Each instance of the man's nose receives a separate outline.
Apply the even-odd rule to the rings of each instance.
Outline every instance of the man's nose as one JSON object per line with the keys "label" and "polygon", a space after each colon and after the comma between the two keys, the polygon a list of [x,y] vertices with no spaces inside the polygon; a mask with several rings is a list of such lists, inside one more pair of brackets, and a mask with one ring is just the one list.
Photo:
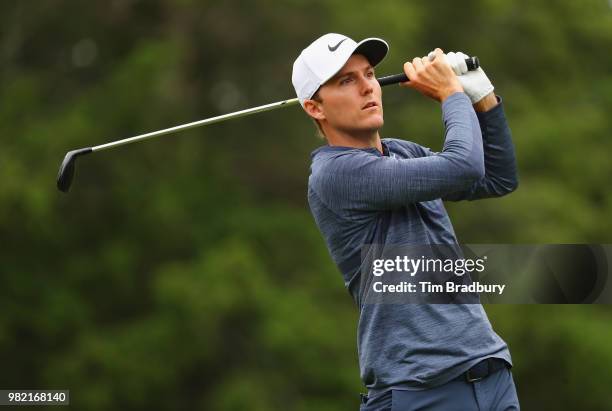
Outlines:
{"label": "man's nose", "polygon": [[373,86],[371,80],[366,77],[362,75],[359,78],[360,86],[360,90],[363,95],[371,94],[373,91]]}

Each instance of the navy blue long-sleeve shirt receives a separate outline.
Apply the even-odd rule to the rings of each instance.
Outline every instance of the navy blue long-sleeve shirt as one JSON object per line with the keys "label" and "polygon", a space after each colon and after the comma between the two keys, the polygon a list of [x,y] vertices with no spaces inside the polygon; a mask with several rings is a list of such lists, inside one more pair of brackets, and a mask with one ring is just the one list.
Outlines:
{"label": "navy blue long-sleeve shirt", "polygon": [[501,102],[486,113],[476,113],[465,93],[454,93],[442,103],[445,140],[442,151],[437,153],[415,143],[396,139],[382,139],[383,153],[374,148],[361,149],[349,147],[323,146],[313,152],[308,188],[308,199],[313,216],[324,237],[332,258],[342,273],[345,284],[359,308],[358,347],[362,381],[372,395],[392,388],[421,389],[441,384],[456,377],[484,358],[495,357],[511,362],[510,354],[506,344],[493,330],[481,304],[365,304],[365,295],[373,279],[362,275],[360,254],[363,246],[378,241],[388,245],[458,244],[457,239],[442,200],[470,200],[504,195],[514,190],[518,184],[513,144]]}

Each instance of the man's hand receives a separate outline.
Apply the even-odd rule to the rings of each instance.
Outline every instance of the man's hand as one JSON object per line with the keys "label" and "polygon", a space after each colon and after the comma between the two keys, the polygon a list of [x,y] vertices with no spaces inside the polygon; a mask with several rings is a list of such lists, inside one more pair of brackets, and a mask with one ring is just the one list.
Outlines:
{"label": "man's hand", "polygon": [[438,101],[442,102],[451,95],[457,92],[463,92],[464,90],[456,75],[451,68],[443,52],[440,48],[436,48],[432,55],[434,59],[426,58],[415,58],[410,62],[404,63],[404,71],[410,81],[401,83],[400,86],[413,88],[421,93]]}
{"label": "man's hand", "polygon": [[[465,61],[469,56],[461,52],[450,52],[446,54],[447,60],[460,81],[465,92],[471,100],[472,104],[482,106],[485,102],[484,100],[486,96],[488,101],[494,101],[493,107],[498,102],[493,94],[494,87],[482,68],[472,71],[468,71]],[[435,56],[435,52],[431,52],[428,57],[431,58]]]}

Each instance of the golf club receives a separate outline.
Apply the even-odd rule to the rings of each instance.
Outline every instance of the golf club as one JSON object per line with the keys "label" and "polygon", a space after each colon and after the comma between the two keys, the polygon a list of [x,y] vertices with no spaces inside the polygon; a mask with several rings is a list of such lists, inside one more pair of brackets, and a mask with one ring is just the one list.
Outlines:
{"label": "golf club", "polygon": [[[78,149],[67,152],[60,167],[57,178],[57,188],[63,192],[68,192],[74,177],[76,159],[81,156],[94,152],[101,151],[143,140],[163,135],[177,132],[241,117],[253,114],[272,110],[277,108],[291,106],[298,104],[300,100],[293,98],[226,114],[185,124],[123,139],[96,146]],[[385,86],[408,81],[407,76],[403,73],[382,77],[377,79],[381,86]],[[466,64],[469,71],[475,70],[480,66],[477,56],[466,58]]]}

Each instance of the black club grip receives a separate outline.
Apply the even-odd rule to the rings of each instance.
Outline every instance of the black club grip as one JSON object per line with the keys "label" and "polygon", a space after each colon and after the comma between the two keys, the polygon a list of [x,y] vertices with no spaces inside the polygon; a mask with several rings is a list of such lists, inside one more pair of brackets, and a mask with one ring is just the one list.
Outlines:
{"label": "black club grip", "polygon": [[[398,74],[392,75],[382,77],[377,79],[380,85],[380,86],[384,86],[392,84],[395,84],[408,81],[408,79],[405,73]],[[471,71],[475,70],[480,67],[478,57],[474,56],[465,60],[468,70]]]}

